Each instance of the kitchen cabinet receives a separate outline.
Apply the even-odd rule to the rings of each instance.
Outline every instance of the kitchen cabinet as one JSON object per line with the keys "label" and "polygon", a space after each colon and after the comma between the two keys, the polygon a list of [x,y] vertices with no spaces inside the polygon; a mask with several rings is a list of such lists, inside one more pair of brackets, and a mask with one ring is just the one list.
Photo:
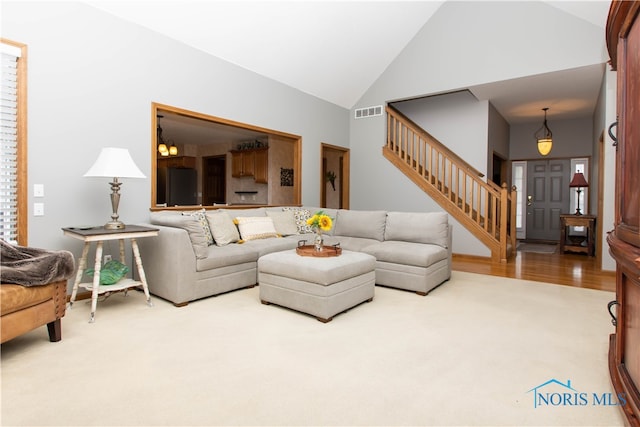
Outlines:
{"label": "kitchen cabinet", "polygon": [[254,154],[255,155],[254,172],[255,183],[268,183],[268,149],[264,149],[256,150]]}
{"label": "kitchen cabinet", "polygon": [[260,183],[268,183],[268,147],[263,148],[242,150],[231,150],[232,160],[232,176],[237,178],[244,177],[254,177],[255,182]]}
{"label": "kitchen cabinet", "polygon": [[196,169],[196,157],[188,156],[175,156],[171,157],[158,157],[158,168],[185,168]]}

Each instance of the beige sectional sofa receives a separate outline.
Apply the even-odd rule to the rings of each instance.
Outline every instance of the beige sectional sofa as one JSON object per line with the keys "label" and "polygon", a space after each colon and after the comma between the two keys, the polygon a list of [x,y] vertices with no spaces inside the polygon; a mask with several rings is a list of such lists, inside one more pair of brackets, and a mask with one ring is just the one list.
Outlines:
{"label": "beige sectional sofa", "polygon": [[306,244],[312,244],[314,235],[306,224],[306,218],[321,210],[334,219],[332,229],[324,234],[324,245],[339,244],[345,250],[367,253],[376,258],[376,284],[415,292],[423,296],[451,277],[451,246],[452,230],[445,212],[422,213],[323,209],[312,207],[266,207],[243,209],[223,209],[181,212],[168,210],[150,213],[150,225],[160,230],[157,237],[138,240],[150,292],[179,306],[198,299],[256,285],[258,259],[265,254],[296,248],[301,240],[306,240]]}

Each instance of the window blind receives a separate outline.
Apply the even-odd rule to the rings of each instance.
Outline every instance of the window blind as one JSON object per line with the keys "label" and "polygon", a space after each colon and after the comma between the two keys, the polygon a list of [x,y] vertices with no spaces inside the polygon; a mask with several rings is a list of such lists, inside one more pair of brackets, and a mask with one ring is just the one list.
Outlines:
{"label": "window blind", "polygon": [[0,43],[0,163],[0,238],[16,245],[18,236],[18,205],[17,164],[18,141],[17,136],[18,123],[17,110],[18,80],[17,65],[21,52],[19,48],[4,43]]}

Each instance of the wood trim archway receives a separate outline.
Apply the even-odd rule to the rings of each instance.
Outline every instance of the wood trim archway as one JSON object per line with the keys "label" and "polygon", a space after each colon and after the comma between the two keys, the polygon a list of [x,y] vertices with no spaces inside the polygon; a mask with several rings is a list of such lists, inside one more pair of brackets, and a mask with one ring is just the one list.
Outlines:
{"label": "wood trim archway", "polygon": [[156,167],[157,163],[157,116],[159,112],[168,112],[188,117],[195,118],[219,124],[263,133],[291,140],[294,144],[293,151],[294,179],[293,199],[293,204],[297,205],[301,205],[302,171],[302,137],[298,135],[252,125],[197,112],[159,103],[152,102],[151,115],[151,185],[150,210],[181,209],[185,207],[160,207],[156,206],[157,187],[157,171]]}

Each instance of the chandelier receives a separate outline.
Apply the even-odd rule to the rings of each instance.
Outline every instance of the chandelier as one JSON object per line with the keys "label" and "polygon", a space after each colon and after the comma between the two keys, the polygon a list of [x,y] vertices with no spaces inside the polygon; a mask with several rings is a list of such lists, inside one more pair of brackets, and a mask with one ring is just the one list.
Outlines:
{"label": "chandelier", "polygon": [[177,147],[172,140],[170,140],[171,145],[168,147],[166,142],[162,134],[163,130],[160,124],[160,119],[165,117],[161,115],[157,115],[158,120],[157,123],[157,135],[158,151],[160,155],[164,157],[169,156],[175,156],[179,153]]}
{"label": "chandelier", "polygon": [[535,132],[535,137],[537,141],[537,148],[539,153],[543,156],[545,156],[549,154],[552,148],[553,141],[552,140],[552,133],[547,124],[547,114],[548,106],[542,109],[544,112],[544,119],[543,126]]}

